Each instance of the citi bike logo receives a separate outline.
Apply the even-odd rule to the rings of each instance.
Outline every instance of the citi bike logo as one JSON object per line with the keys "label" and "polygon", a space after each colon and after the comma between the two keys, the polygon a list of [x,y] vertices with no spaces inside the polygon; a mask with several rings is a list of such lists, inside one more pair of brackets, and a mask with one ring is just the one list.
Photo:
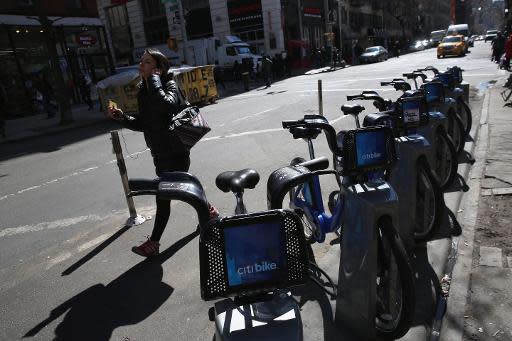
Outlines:
{"label": "citi bike logo", "polygon": [[278,269],[277,268],[277,264],[272,262],[269,262],[263,261],[259,263],[255,263],[254,265],[250,265],[242,267],[239,267],[237,271],[239,275],[244,275],[254,273],[266,272],[274,270]]}
{"label": "citi bike logo", "polygon": [[382,154],[378,152],[371,152],[373,153],[364,154],[362,155],[362,159],[365,160],[370,160],[374,159],[379,158],[383,155]]}

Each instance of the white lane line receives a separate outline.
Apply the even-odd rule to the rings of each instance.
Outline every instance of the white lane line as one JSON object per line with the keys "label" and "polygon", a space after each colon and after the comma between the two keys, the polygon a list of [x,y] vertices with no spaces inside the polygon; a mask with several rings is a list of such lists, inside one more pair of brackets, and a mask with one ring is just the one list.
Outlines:
{"label": "white lane line", "polygon": [[233,123],[236,122],[248,119],[254,117],[256,117],[260,115],[271,111],[277,109],[277,107],[275,108],[273,108],[266,110],[253,114],[248,115],[237,119],[233,121]]}
{"label": "white lane line", "polygon": [[17,227],[1,229],[0,233],[0,238],[33,232],[70,227],[77,224],[85,222],[95,222],[100,221],[106,219],[96,215],[87,215],[74,218],[68,218],[57,220],[50,222],[42,222],[37,224],[31,225],[25,225]]}
{"label": "white lane line", "polygon": [[54,258],[50,259],[46,267],[46,270],[48,270],[52,267],[68,259],[72,256],[72,253],[68,252],[65,252],[59,255]]}
{"label": "white lane line", "polygon": [[[199,141],[200,142],[223,139],[232,138],[243,136],[255,135],[268,133],[277,132],[285,132],[285,129],[281,128],[271,128],[273,129],[268,129],[251,131],[245,132],[226,135],[216,136],[205,138]],[[328,122],[332,125],[343,119],[343,115],[339,117]]]}
{"label": "white lane line", "polygon": [[97,245],[100,244],[112,236],[111,234],[104,234],[98,237],[79,246],[77,250],[80,252],[84,251]]}
{"label": "white lane line", "polygon": [[86,173],[95,170],[99,168],[98,166],[94,166],[83,170],[73,172],[73,173],[54,179],[45,182],[39,185],[32,186],[24,189],[19,190],[15,193],[4,195],[0,197],[0,201],[1,201],[10,197],[37,189],[44,187],[51,184],[57,183],[60,181]]}

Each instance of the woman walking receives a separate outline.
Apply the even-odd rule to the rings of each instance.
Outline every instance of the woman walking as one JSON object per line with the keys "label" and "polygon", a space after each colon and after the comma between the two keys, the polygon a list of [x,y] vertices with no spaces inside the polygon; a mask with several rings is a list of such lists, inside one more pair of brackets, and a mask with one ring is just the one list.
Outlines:
{"label": "woman walking", "polygon": [[[173,116],[185,108],[185,102],[176,83],[168,73],[169,65],[167,58],[159,51],[154,49],[147,49],[140,60],[139,71],[141,78],[138,95],[138,117],[127,116],[118,108],[109,107],[109,116],[117,120],[124,126],[130,129],[143,132],[146,143],[150,149],[157,176],[165,172],[179,171],[188,172],[190,165],[190,151],[185,147],[177,136],[169,130],[170,120]],[[157,255],[159,251],[159,242],[168,221],[171,209],[169,200],[156,199],[156,213],[153,231],[149,239],[141,245],[133,247],[132,251],[142,256],[149,257]],[[210,205],[210,218],[215,219],[218,215],[218,211]]]}

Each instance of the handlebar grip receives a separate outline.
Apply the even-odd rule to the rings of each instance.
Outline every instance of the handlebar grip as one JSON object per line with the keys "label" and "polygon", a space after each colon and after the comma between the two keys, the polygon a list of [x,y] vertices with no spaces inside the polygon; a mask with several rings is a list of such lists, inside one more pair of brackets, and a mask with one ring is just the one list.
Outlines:
{"label": "handlebar grip", "polygon": [[394,82],[390,81],[384,81],[379,83],[381,84],[379,85],[383,86],[394,85]]}
{"label": "handlebar grip", "polygon": [[361,99],[361,95],[347,95],[346,97],[347,101],[353,101],[351,100]]}
{"label": "handlebar grip", "polygon": [[403,73],[402,75],[408,79],[415,78],[414,74],[412,73]]}
{"label": "handlebar grip", "polygon": [[294,128],[292,127],[302,126],[305,124],[304,121],[305,120],[290,120],[286,121],[282,121],[282,127],[285,129]]}

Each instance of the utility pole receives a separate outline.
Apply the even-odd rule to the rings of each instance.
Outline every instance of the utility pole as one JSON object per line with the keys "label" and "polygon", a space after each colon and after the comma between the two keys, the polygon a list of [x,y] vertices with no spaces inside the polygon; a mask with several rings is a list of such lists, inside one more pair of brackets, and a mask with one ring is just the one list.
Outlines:
{"label": "utility pole", "polygon": [[185,19],[183,11],[182,0],[177,0],[178,10],[179,11],[180,23],[181,32],[183,44],[183,56],[185,64],[188,64],[189,60],[188,59],[188,42],[186,30],[186,26]]}

